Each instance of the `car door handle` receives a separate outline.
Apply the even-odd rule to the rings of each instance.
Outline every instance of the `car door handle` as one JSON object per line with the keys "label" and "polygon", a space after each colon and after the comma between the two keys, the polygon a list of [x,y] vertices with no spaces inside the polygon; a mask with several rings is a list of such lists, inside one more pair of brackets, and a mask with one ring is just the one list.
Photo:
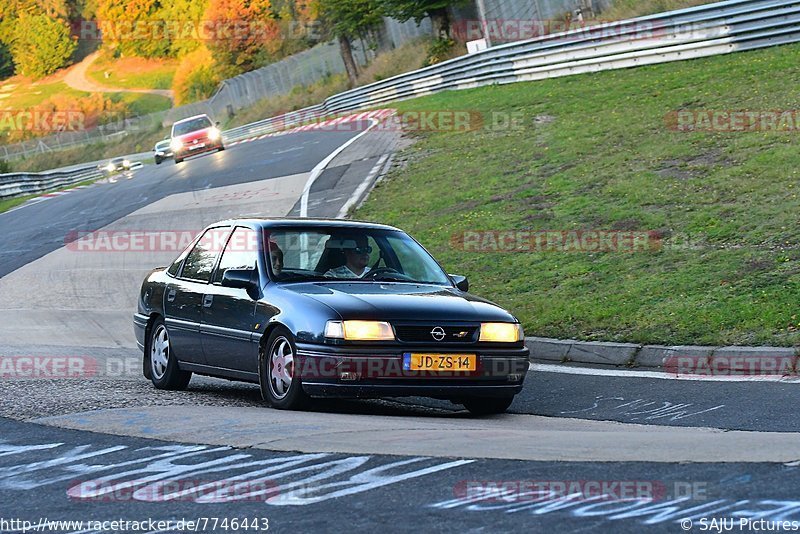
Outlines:
{"label": "car door handle", "polygon": [[213,302],[213,295],[205,295],[203,299],[203,307],[207,307],[205,308],[211,307],[211,306]]}
{"label": "car door handle", "polygon": [[167,300],[168,302],[172,302],[175,300],[176,296],[176,290],[174,289],[172,289],[168,291],[167,296]]}

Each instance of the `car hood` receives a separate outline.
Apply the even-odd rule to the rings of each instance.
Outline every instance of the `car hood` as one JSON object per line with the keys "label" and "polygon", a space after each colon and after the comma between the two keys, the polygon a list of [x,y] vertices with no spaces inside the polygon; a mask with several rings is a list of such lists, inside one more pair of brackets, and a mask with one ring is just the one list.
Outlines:
{"label": "car hood", "polygon": [[456,321],[471,322],[492,321],[511,322],[516,320],[510,313],[491,302],[453,288],[439,286],[403,283],[337,282],[317,282],[284,285],[283,289],[308,297],[331,308],[345,319],[363,319],[398,320],[414,322],[421,321],[434,321],[441,322]]}

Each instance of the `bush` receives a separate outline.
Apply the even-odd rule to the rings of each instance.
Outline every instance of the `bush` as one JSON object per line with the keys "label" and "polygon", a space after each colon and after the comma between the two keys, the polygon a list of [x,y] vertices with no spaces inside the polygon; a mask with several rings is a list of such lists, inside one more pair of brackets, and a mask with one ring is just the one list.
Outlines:
{"label": "bush", "polygon": [[77,45],[75,41],[71,36],[69,26],[61,20],[51,18],[45,15],[24,15],[19,18],[14,34],[11,51],[17,72],[21,74],[35,78],[40,78],[51,74],[68,63]]}
{"label": "bush", "polygon": [[216,71],[214,61],[209,50],[202,45],[196,50],[186,55],[182,60],[175,73],[172,86],[175,101],[175,105],[181,105],[211,97],[220,81],[220,74]]}
{"label": "bush", "polygon": [[6,161],[2,159],[0,159],[0,174],[12,172],[12,168],[10,164]]}
{"label": "bush", "polygon": [[450,58],[452,51],[456,44],[453,39],[445,38],[438,38],[432,42],[429,48],[427,57],[424,62],[424,66],[429,66],[443,61]]}

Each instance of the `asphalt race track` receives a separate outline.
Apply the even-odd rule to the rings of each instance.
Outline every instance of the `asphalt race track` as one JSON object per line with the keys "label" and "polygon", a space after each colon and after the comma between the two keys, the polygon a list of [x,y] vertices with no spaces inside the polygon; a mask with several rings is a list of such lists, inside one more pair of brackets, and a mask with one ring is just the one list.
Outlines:
{"label": "asphalt race track", "polygon": [[[171,252],[78,254],[66,247],[72,234],[105,228],[188,229],[237,209],[278,217],[293,210],[312,167],[358,132],[307,131],[245,143],[177,165],[168,162],[67,194],[29,203],[0,216],[0,357],[91,358],[102,372],[79,379],[0,379],[0,532],[46,531],[61,532],[218,532],[271,530],[276,532],[413,531],[701,532],[725,518],[741,533],[759,530],[759,521],[800,521],[800,444],[794,381],[680,380],[594,370],[534,366],[523,390],[506,415],[476,419],[451,403],[414,398],[316,403],[308,413],[280,412],[262,406],[257,386],[195,377],[187,392],[156,391],[140,374],[140,356],[133,342],[130,321],[136,286],[144,272],[175,255]],[[312,189],[310,216],[335,214],[384,155],[368,135],[349,160],[337,158]],[[153,521],[144,525],[103,526],[85,521]],[[53,524],[67,519],[85,524]]]}

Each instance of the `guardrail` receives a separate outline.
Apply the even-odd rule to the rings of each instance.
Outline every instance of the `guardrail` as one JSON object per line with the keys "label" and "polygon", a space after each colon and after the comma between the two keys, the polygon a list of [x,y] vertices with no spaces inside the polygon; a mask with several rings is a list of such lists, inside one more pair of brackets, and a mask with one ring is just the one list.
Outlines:
{"label": "guardrail", "polygon": [[224,131],[223,138],[229,142],[271,133],[340,113],[379,106],[391,102],[444,91],[536,80],[718,55],[790,43],[800,42],[800,2],[768,0],[728,0],[715,3],[613,23],[608,23],[502,45],[410,72],[331,96],[321,104]]}
{"label": "guardrail", "polygon": [[498,46],[471,55],[463,56],[432,66],[399,75],[329,97],[322,104],[250,124],[223,132],[225,139],[232,141],[285,129],[297,124],[340,113],[379,106],[387,103],[442,91],[472,88],[488,85],[512,83],[690,59],[730,53],[789,43],[800,42],[800,2],[768,0],[729,0],[711,4],[612,23],[607,23]]}
{"label": "guardrail", "polygon": [[0,199],[10,198],[18,196],[39,193],[78,183],[103,176],[103,171],[96,166],[89,166],[66,171],[53,171],[41,173],[20,173],[0,174]]}

